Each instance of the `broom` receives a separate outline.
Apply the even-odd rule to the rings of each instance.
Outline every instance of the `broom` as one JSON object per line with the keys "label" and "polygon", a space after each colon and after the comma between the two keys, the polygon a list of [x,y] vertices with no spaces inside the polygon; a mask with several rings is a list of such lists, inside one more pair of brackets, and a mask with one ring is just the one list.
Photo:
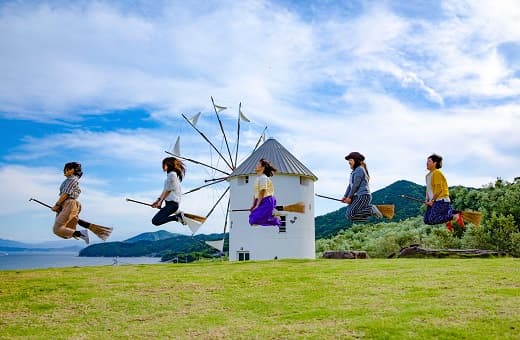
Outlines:
{"label": "broom", "polygon": [[378,205],[375,205],[379,211],[380,211],[384,218],[391,219],[394,217],[395,206],[394,205],[386,204],[382,204]]}
{"label": "broom", "polygon": [[[297,202],[297,203],[281,206],[275,206],[275,209],[279,211],[293,212],[300,213],[304,213],[305,211],[305,206],[303,202]],[[236,211],[250,211],[250,209],[233,209],[229,211],[231,211],[235,212]]]}
{"label": "broom", "polygon": [[[113,230],[114,229],[110,227],[106,227],[85,221],[86,220],[79,219],[77,224],[91,231],[97,236],[104,241],[110,236]],[[53,207],[36,199],[30,197],[29,201],[34,201],[42,205],[51,209]]]}
{"label": "broom", "polygon": [[477,226],[480,226],[482,213],[475,211],[461,211],[462,216],[463,220],[465,220]]}
{"label": "broom", "polygon": [[[480,226],[481,220],[481,213],[477,211],[461,211],[462,219],[477,226]],[[419,202],[424,203],[424,201],[420,199],[413,197],[405,195],[400,195],[400,197]]]}
{"label": "broom", "polygon": [[[394,216],[395,207],[394,205],[386,204],[382,204],[380,205],[375,205],[384,217],[388,219],[392,219]],[[342,202],[342,200],[328,196],[318,194],[314,194],[319,197],[337,201]]]}
{"label": "broom", "polygon": [[[185,217],[196,221],[202,224],[203,223],[205,222],[207,218],[197,215],[189,213],[183,213]],[[128,198],[126,198],[126,201],[140,204],[152,207],[152,204],[136,200]]]}
{"label": "broom", "polygon": [[420,199],[410,196],[402,194],[401,193],[400,197],[411,200],[422,203],[424,204],[425,202],[424,200]]}

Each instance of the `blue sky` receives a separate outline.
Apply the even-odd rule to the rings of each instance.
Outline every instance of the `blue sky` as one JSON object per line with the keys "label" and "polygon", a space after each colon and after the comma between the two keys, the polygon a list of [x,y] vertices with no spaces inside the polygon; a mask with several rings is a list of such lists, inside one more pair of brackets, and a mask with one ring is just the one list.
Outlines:
{"label": "blue sky", "polygon": [[[318,176],[315,192],[340,197],[345,189],[349,171],[343,155],[355,150],[366,154],[374,191],[401,179],[424,183],[426,157],[434,151],[444,156],[444,171],[450,184],[480,187],[500,177],[509,181],[520,175],[520,4],[516,1],[451,1],[408,2],[388,1],[95,1],[0,1],[0,119],[2,148],[0,155],[0,238],[32,242],[54,240],[52,213],[27,201],[32,196],[53,204],[62,179],[63,164],[72,160],[82,162],[85,174],[81,181],[82,218],[114,227],[113,240],[121,240],[143,232],[157,230],[150,222],[155,210],[125,202],[125,196],[150,201],[159,195],[164,177],[159,164],[180,135],[182,155],[223,167],[217,156],[181,116],[203,112],[197,125],[221,149],[222,140],[210,101],[229,108],[220,114],[233,149],[239,102],[252,123],[242,123],[239,159],[246,158],[266,125],[268,137],[274,137]],[[204,215],[225,187],[221,185],[187,195],[182,203],[184,210]],[[183,190],[195,188],[217,174],[189,163]],[[220,207],[199,232],[208,233],[222,231],[224,207]],[[341,208],[335,202],[315,200],[317,215]],[[187,228],[171,223],[163,228],[173,232],[189,233]]]}

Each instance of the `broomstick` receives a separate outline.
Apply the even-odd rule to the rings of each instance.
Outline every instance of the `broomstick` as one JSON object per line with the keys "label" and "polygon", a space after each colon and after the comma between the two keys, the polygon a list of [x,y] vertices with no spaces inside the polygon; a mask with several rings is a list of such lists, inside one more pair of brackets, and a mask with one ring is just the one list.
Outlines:
{"label": "broomstick", "polygon": [[400,197],[411,200],[422,203],[425,203],[425,201],[414,197],[402,194],[401,193]]}
{"label": "broomstick", "polygon": [[314,194],[319,197],[324,198],[331,200],[333,200],[341,202],[343,201],[340,199],[335,198],[323,195],[318,194]]}
{"label": "broomstick", "polygon": [[[461,211],[462,218],[470,223],[471,223],[477,226],[480,226],[481,220],[481,213],[477,211]],[[411,196],[409,196],[402,194],[400,197],[418,202],[423,203],[425,203],[425,201]]]}
{"label": "broomstick", "polygon": [[[395,206],[394,205],[386,204],[382,204],[380,205],[375,205],[384,217],[388,219],[392,219],[394,215]],[[339,199],[328,196],[317,194],[315,194],[316,196],[327,199],[342,202],[344,202],[340,199]]]}
{"label": "broomstick", "polygon": [[[205,222],[207,218],[193,214],[187,213],[183,213],[185,217],[196,221],[202,224],[203,223]],[[136,200],[128,198],[126,198],[126,201],[140,204],[152,207],[152,204]]]}
{"label": "broomstick", "polygon": [[[300,213],[304,213],[305,211],[305,206],[302,202],[298,202],[293,204],[281,206],[276,206],[275,209],[279,211],[283,211]],[[229,210],[233,212],[240,211],[250,211],[250,209],[231,209],[233,210]]]}
{"label": "broomstick", "polygon": [[[110,227],[106,227],[85,221],[86,220],[79,219],[78,221],[78,225],[90,230],[97,236],[104,241],[109,237],[113,230],[114,229]],[[29,201],[34,201],[42,205],[51,209],[53,207],[36,199],[30,197]]]}

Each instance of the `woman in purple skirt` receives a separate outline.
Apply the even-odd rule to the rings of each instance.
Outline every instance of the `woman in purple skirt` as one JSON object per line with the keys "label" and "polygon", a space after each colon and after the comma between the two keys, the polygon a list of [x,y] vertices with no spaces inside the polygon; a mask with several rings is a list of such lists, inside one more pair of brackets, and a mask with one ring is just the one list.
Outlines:
{"label": "woman in purple skirt", "polygon": [[257,164],[255,170],[257,175],[257,179],[254,186],[254,194],[252,207],[250,209],[249,221],[250,225],[276,226],[280,226],[281,224],[280,218],[273,215],[276,205],[276,199],[274,196],[274,188],[270,178],[278,170],[266,160],[262,158]]}

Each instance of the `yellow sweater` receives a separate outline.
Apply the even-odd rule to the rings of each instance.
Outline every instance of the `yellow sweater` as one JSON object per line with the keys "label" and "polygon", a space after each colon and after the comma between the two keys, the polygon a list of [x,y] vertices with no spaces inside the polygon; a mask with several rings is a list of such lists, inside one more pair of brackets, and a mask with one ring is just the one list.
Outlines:
{"label": "yellow sweater", "polygon": [[268,178],[265,174],[261,174],[257,179],[254,186],[254,198],[259,198],[259,195],[261,190],[265,190],[264,197],[268,197],[274,195],[274,187],[270,178]]}
{"label": "yellow sweater", "polygon": [[[449,198],[449,193],[448,184],[446,179],[444,175],[439,169],[434,169],[436,170],[431,171],[430,181],[429,185],[434,196],[429,198],[432,200],[436,200],[444,198]],[[427,185],[428,187],[428,182]]]}

